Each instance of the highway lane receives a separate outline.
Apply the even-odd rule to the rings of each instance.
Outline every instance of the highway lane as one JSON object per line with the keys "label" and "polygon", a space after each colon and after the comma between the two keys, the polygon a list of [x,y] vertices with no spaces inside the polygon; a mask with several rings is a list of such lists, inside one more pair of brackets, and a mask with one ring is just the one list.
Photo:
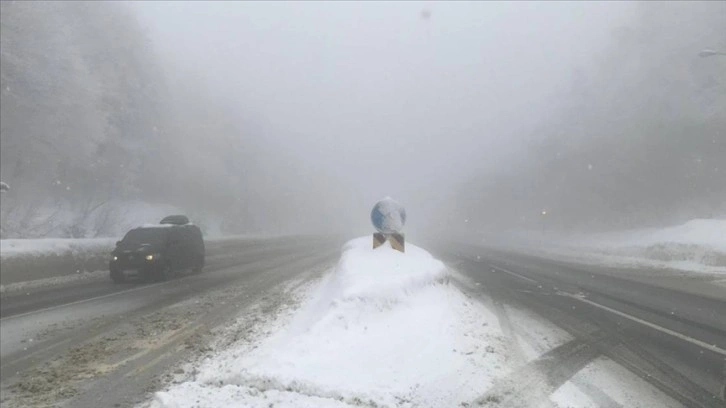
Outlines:
{"label": "highway lane", "polygon": [[[564,352],[562,362],[551,375],[560,379],[552,382],[560,384],[573,375],[587,362],[599,356],[605,356],[617,362],[687,407],[724,407],[720,394],[725,381],[726,367],[726,288],[706,284],[707,289],[699,292],[687,277],[682,277],[680,286],[672,280],[666,285],[658,281],[657,274],[650,270],[637,279],[625,278],[616,269],[566,263],[515,253],[459,244],[455,245],[440,245],[436,254],[478,285],[467,289],[472,292],[478,292],[499,302],[513,304],[530,309],[571,334],[577,340],[570,345],[581,354],[576,358]],[[582,344],[593,347],[591,353],[584,353],[577,346]],[[572,368],[563,379],[562,368],[571,363]]]}
{"label": "highway lane", "polygon": [[328,268],[338,255],[340,240],[315,237],[289,237],[261,241],[227,240],[208,245],[208,261],[203,274],[185,276],[161,283],[115,285],[108,280],[35,289],[31,292],[2,294],[3,317],[0,321],[0,396],[3,406],[64,405],[78,407],[113,406],[131,406],[144,398],[161,375],[177,362],[189,356],[188,343],[204,351],[206,340],[198,340],[237,317],[243,310],[263,301],[270,303],[267,308],[273,310],[285,299],[284,282],[316,278]]}
{"label": "highway lane", "polygon": [[[0,399],[4,406],[132,406],[163,386],[160,379],[191,354],[203,353],[213,336],[209,334],[254,305],[266,302],[270,314],[288,300],[280,286],[296,279],[314,279],[336,260],[342,239],[299,237],[264,240],[226,240],[208,244],[208,261],[204,274],[186,276],[158,284],[133,284],[115,285],[106,280],[36,289],[0,296],[2,315],[0,322]],[[664,284],[650,278],[624,278],[622,273],[611,268],[577,265],[471,246],[445,246],[433,247],[433,253],[480,286],[463,287],[470,294],[530,309],[571,334],[574,340],[550,351],[531,365],[548,373],[546,383],[533,383],[516,378],[517,389],[494,389],[500,395],[529,395],[528,402],[545,398],[594,358],[605,356],[627,368],[686,407],[724,407],[718,396],[724,380],[726,336],[724,300],[719,289],[683,280],[683,284]],[[516,401],[503,401],[501,406],[528,406]],[[607,397],[603,397],[603,406],[610,406]]]}
{"label": "highway lane", "polygon": [[[142,285],[150,285],[139,282],[132,282],[125,284],[113,284],[105,272],[96,279],[82,280],[9,291],[0,294],[0,319],[37,310],[103,296],[136,288]],[[238,264],[244,259],[295,245],[297,240],[291,236],[272,239],[247,238],[216,240],[208,241],[206,245],[206,272]]]}

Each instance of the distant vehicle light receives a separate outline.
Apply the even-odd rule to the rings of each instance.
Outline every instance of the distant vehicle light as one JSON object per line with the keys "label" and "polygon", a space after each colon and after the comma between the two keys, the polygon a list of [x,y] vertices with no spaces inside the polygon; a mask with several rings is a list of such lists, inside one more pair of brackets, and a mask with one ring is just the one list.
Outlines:
{"label": "distant vehicle light", "polygon": [[112,260],[113,258],[113,261],[117,261],[118,259],[118,257],[117,256],[113,256]]}
{"label": "distant vehicle light", "polygon": [[154,259],[154,255],[146,255],[145,259],[148,261],[150,261]]}

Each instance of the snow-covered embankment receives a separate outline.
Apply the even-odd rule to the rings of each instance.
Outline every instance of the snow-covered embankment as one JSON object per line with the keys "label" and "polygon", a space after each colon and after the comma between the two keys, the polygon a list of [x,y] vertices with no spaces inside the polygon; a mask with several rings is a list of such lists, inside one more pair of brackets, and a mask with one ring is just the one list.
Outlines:
{"label": "snow-covered embankment", "polygon": [[407,406],[430,407],[454,406],[476,399],[490,386],[493,378],[505,371],[504,352],[505,344],[495,317],[481,305],[471,301],[455,287],[449,285],[446,267],[424,250],[409,244],[405,255],[386,245],[373,250],[369,237],[348,241],[337,266],[313,291],[295,314],[278,320],[268,336],[256,344],[239,343],[230,349],[203,362],[194,377],[156,394],[152,407],[210,407],[233,406],[258,407],[290,407]]}
{"label": "snow-covered embankment", "polygon": [[72,239],[50,238],[48,239],[14,239],[0,240],[0,292],[10,288],[30,287],[86,278],[105,276],[107,269],[109,255],[114,246],[115,238]]}
{"label": "snow-covered embankment", "polygon": [[540,231],[517,231],[486,238],[486,244],[543,256],[586,263],[632,268],[661,268],[710,274],[726,274],[726,219],[695,219],[682,224],[663,228],[654,228],[590,234],[563,234]]}

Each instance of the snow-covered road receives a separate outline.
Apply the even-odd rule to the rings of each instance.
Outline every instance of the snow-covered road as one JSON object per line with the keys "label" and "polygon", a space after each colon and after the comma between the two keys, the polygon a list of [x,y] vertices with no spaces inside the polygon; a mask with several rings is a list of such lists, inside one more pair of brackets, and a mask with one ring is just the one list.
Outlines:
{"label": "snow-covered road", "polygon": [[658,269],[634,278],[615,268],[569,263],[475,246],[441,244],[431,248],[440,260],[409,242],[405,255],[386,245],[373,250],[370,236],[354,240],[341,247],[338,238],[291,237],[271,239],[231,239],[209,244],[206,273],[152,285],[118,285],[94,279],[37,286],[25,285],[0,293],[2,343],[0,347],[3,407],[49,405],[80,407],[113,406],[174,407],[440,407],[473,406],[565,408],[574,407],[723,407],[718,396],[723,385],[726,351],[726,289],[699,275],[653,275]]}
{"label": "snow-covered road", "polygon": [[236,338],[246,337],[271,315],[295,300],[289,295],[295,287],[319,276],[328,269],[337,256],[337,240],[290,237],[275,239],[231,239],[207,245],[207,263],[203,273],[154,284],[113,284],[106,274],[105,281],[75,281],[0,293],[2,316],[0,320],[0,393],[2,407],[58,406],[79,407],[133,406],[146,398],[148,392],[159,388],[175,364],[202,356],[216,349],[224,349]]}
{"label": "snow-covered road", "polygon": [[[454,407],[458,406],[555,407],[680,407],[683,403],[624,367],[601,349],[600,342],[611,344],[621,339],[581,321],[565,330],[522,304],[502,302],[502,298],[482,291],[482,283],[447,267],[422,249],[408,243],[405,255],[386,246],[372,250],[369,236],[346,243],[337,266],[322,280],[299,295],[305,299],[298,309],[290,309],[264,324],[260,336],[235,343],[230,348],[196,363],[191,375],[179,376],[165,389],[157,393],[143,406],[157,408],[244,406],[250,407]],[[582,337],[592,336],[591,342]]]}
{"label": "snow-covered road", "polygon": [[507,371],[507,345],[493,314],[450,284],[446,266],[421,249],[409,244],[405,255],[386,246],[373,251],[369,237],[348,242],[337,266],[312,292],[302,308],[291,316],[276,321],[271,328],[272,335],[253,345],[244,343],[205,362],[195,378],[157,394],[154,406],[172,407],[227,406],[267,407],[272,406],[306,407],[331,406],[453,406],[475,399],[491,386],[494,379]]}

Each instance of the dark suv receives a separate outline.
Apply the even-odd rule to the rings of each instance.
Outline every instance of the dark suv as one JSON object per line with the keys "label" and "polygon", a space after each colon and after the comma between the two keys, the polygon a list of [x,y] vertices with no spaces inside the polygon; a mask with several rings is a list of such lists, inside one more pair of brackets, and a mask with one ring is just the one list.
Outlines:
{"label": "dark suv", "polygon": [[162,281],[167,279],[171,276],[187,270],[200,273],[204,265],[205,248],[201,232],[198,227],[190,223],[186,216],[177,215],[164,218],[160,224],[147,225],[130,230],[121,241],[117,241],[109,266],[111,279],[116,283],[124,283],[130,275],[134,275],[146,281]]}

